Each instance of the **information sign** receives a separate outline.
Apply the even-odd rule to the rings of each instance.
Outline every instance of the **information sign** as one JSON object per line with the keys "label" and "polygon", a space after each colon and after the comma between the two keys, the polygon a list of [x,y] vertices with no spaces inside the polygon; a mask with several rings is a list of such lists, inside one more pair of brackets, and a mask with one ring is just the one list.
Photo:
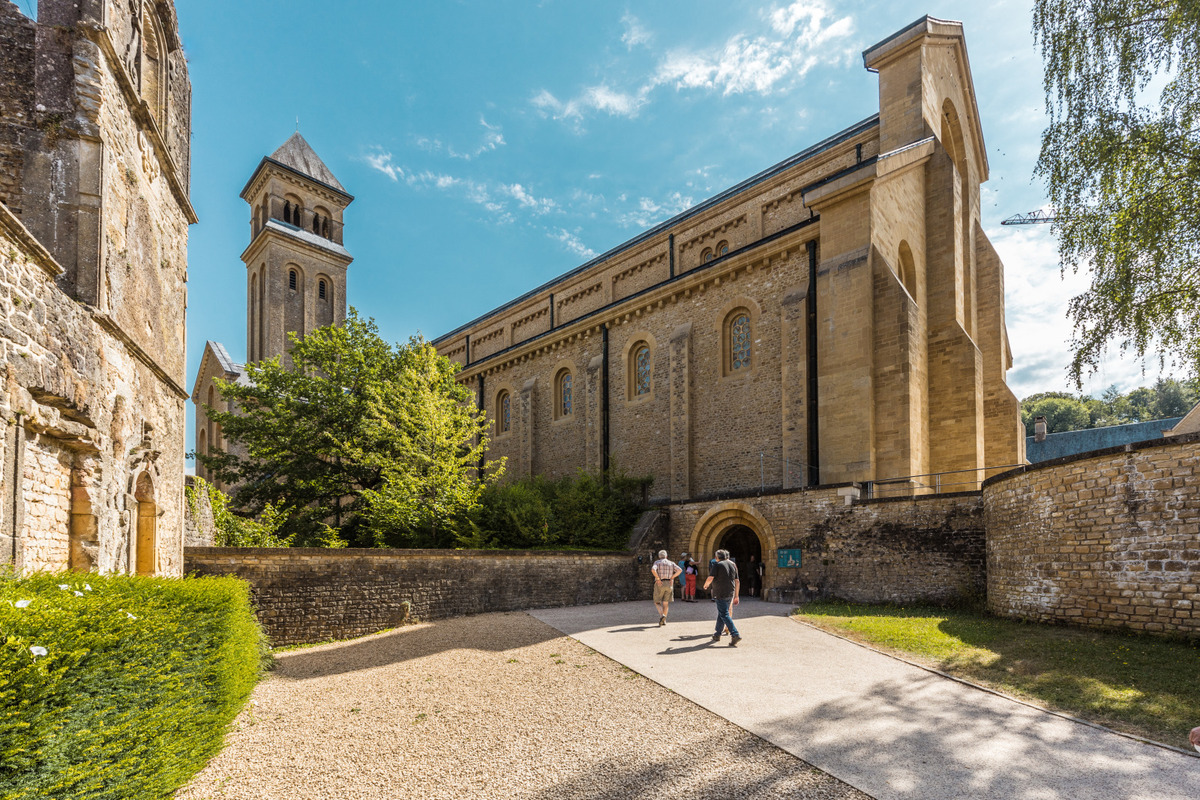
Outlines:
{"label": "information sign", "polygon": [[802,565],[802,551],[799,549],[781,549],[777,551],[777,564],[778,568],[800,568]]}

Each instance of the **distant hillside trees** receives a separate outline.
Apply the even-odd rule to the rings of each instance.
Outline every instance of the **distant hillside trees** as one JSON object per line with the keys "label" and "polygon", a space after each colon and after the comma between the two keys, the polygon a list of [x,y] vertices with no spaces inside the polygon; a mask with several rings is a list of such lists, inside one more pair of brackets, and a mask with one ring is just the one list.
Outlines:
{"label": "distant hillside trees", "polygon": [[1021,402],[1021,415],[1028,434],[1033,435],[1034,418],[1045,415],[1049,433],[1104,427],[1184,416],[1200,399],[1200,380],[1181,381],[1173,379],[1161,379],[1152,387],[1139,387],[1124,395],[1112,386],[1097,398],[1060,392],[1047,392],[1030,395]]}

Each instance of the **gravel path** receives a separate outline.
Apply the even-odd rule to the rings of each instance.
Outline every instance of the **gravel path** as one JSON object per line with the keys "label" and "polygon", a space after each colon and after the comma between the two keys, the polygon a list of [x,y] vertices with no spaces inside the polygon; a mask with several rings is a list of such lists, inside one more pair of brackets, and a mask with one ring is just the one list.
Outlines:
{"label": "gravel path", "polygon": [[871,799],[862,793],[522,613],[484,615],[423,624],[365,638],[278,654],[276,669],[254,692],[251,708],[240,717],[224,751],[177,796],[178,800],[252,798],[256,800],[438,798],[644,798],[649,797]]}

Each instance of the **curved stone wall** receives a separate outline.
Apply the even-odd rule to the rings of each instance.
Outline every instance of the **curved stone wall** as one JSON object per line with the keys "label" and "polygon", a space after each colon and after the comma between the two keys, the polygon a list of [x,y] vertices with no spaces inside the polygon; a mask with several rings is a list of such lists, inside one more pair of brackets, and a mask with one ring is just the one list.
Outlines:
{"label": "curved stone wall", "polygon": [[987,545],[987,592],[989,609],[998,614],[1036,620],[1161,632],[1200,633],[1200,433],[1136,444],[1043,463],[989,479],[983,488]]}

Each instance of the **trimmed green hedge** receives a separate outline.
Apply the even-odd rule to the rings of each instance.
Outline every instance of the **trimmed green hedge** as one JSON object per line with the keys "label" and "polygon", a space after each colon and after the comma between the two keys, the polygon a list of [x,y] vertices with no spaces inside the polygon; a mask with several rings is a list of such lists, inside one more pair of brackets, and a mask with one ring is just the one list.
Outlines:
{"label": "trimmed green hedge", "polygon": [[235,578],[174,579],[70,573],[0,580],[0,800],[52,798],[131,800],[165,797],[187,782],[220,748],[229,725],[244,704],[265,667],[268,650],[250,605],[248,585]]}

